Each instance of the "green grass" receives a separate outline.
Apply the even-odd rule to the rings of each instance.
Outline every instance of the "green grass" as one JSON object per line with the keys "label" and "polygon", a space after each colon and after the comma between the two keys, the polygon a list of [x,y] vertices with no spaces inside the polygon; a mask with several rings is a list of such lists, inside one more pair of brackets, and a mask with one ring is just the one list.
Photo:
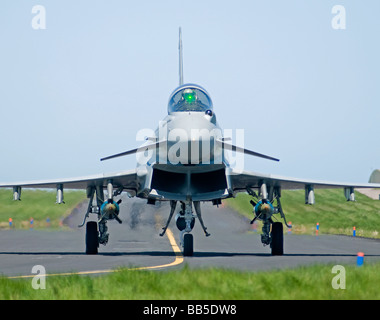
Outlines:
{"label": "green grass", "polygon": [[46,277],[46,289],[36,290],[32,288],[31,279],[12,280],[0,277],[0,299],[50,299],[59,300],[86,299],[123,299],[156,300],[164,299],[173,300],[253,300],[272,299],[276,300],[291,299],[335,299],[380,299],[380,292],[377,287],[380,282],[380,262],[376,264],[368,264],[361,267],[351,266],[345,266],[346,284],[346,289],[333,289],[332,280],[337,274],[332,273],[332,265],[305,267],[280,271],[262,272],[244,272],[215,268],[191,270],[187,267],[176,271],[136,271],[123,269],[118,272],[101,277],[77,276]]}
{"label": "green grass", "polygon": [[[316,201],[315,205],[305,205],[305,196],[303,190],[291,191],[282,191],[281,202],[287,221],[292,223],[293,227],[293,232],[301,234],[310,234],[315,233],[317,222],[320,225],[319,234],[342,234],[352,235],[352,231],[354,226],[356,227],[356,235],[365,237],[380,238],[380,201],[371,199],[357,192],[355,194],[356,198],[356,202],[347,202],[341,189],[316,189],[315,194]],[[227,200],[226,204],[250,219],[253,219],[252,207],[249,201],[252,198],[247,194],[239,194],[236,198]],[[274,216],[280,221],[282,220],[279,214]]]}
{"label": "green grass", "polygon": [[46,227],[46,220],[49,216],[51,223],[51,227],[58,227],[62,218],[70,214],[73,209],[82,201],[86,199],[86,194],[82,191],[65,191],[64,198],[65,204],[55,204],[56,194],[55,192],[40,190],[23,190],[21,197],[22,201],[12,201],[12,189],[2,189],[0,192],[0,228],[9,228],[9,218],[12,218],[13,222],[13,227],[18,228],[29,228],[30,226],[29,222],[31,217],[34,220],[33,227],[38,228]]}

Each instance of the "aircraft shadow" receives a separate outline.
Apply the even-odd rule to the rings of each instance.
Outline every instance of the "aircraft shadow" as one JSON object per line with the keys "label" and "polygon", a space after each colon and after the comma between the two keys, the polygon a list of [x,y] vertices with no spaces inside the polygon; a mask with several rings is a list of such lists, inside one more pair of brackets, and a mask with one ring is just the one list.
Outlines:
{"label": "aircraft shadow", "polygon": [[[255,253],[223,252],[194,252],[193,256],[188,258],[196,258],[231,257],[281,257],[279,256],[273,256],[269,253]],[[172,251],[144,251],[140,252],[99,252],[96,256],[141,256],[164,257],[175,257],[175,253]],[[3,255],[31,255],[42,256],[40,255],[54,256],[58,255],[63,256],[88,256],[83,252],[42,252],[0,252],[0,256]],[[336,253],[332,254],[328,253],[324,254],[310,253],[296,253],[288,254],[284,253],[283,257],[356,257],[356,254],[342,254]],[[380,254],[366,254],[366,257],[380,257]]]}
{"label": "aircraft shadow", "polygon": [[[134,256],[138,255],[143,256],[154,256],[158,257],[163,256],[170,256],[175,257],[175,253],[172,251],[147,251],[145,252],[100,252],[96,255],[99,256]],[[86,256],[88,255],[84,252],[46,252],[40,251],[42,252],[0,252],[0,256],[3,255],[49,255],[54,256],[58,255],[63,256],[79,256],[84,255],[82,256]]]}
{"label": "aircraft shadow", "polygon": [[[272,256],[271,253],[245,253],[225,252],[194,252],[194,257],[228,257],[245,256],[250,257],[248,256],[255,257],[281,257],[279,256]],[[285,253],[281,256],[286,257],[355,257],[358,255],[356,254],[319,254],[307,253],[303,253],[287,254]],[[380,257],[380,254],[377,255],[373,254],[366,254],[366,257]]]}

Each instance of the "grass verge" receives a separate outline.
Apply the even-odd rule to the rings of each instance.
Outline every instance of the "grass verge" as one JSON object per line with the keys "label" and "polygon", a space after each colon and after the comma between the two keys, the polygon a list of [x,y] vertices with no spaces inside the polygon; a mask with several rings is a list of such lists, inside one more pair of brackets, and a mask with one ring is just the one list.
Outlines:
{"label": "grass verge", "polygon": [[[380,293],[377,285],[380,281],[379,263],[365,265],[361,267],[351,266],[345,266],[345,289],[334,289],[332,283],[337,275],[342,276],[342,274],[332,273],[332,265],[305,267],[280,271],[262,272],[243,272],[216,268],[190,270],[187,266],[180,270],[168,272],[158,271],[135,271],[122,269],[118,272],[100,277],[80,276],[46,277],[46,289],[34,290],[29,279],[12,280],[0,277],[0,299],[7,299],[68,300],[79,299],[90,300],[94,299],[107,300],[113,299],[144,300],[266,300],[310,299],[315,300],[330,299],[334,300],[367,299],[376,300],[380,298]],[[337,282],[342,284],[341,279]]]}
{"label": "grass verge", "polygon": [[47,218],[50,218],[50,227],[55,228],[59,226],[63,218],[70,214],[73,209],[81,202],[86,199],[86,194],[82,191],[66,191],[64,195],[65,204],[55,204],[56,192],[34,189],[22,191],[22,201],[12,201],[12,189],[2,189],[0,192],[0,228],[10,228],[9,222],[9,218],[13,219],[11,228],[24,229],[30,228],[30,219],[33,218],[33,228],[45,228],[47,225]]}
{"label": "grass verge", "polygon": [[[281,199],[282,205],[287,221],[292,223],[292,232],[299,234],[314,234],[316,229],[316,224],[319,223],[319,234],[340,234],[353,235],[353,227],[356,227],[356,235],[365,237],[376,238],[380,238],[380,201],[371,199],[368,197],[357,192],[355,202],[346,201],[341,189],[321,189],[315,191],[315,195],[316,201],[315,205],[305,205],[305,196],[303,190],[283,190]],[[226,204],[249,219],[253,219],[253,208],[249,202],[251,198],[248,194],[241,193],[234,199],[229,199],[225,201]],[[282,220],[279,214],[274,216],[280,221]],[[258,230],[261,230],[261,223],[259,223]]]}

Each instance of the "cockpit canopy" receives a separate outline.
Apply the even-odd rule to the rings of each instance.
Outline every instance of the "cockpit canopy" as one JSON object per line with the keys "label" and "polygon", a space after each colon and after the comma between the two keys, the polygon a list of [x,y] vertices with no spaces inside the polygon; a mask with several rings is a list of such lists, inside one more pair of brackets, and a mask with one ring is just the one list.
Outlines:
{"label": "cockpit canopy", "polygon": [[213,108],[211,99],[205,89],[197,85],[190,84],[186,84],[179,87],[172,93],[169,99],[168,108],[168,113],[176,112],[191,111],[195,111],[204,112],[207,110],[212,110]]}

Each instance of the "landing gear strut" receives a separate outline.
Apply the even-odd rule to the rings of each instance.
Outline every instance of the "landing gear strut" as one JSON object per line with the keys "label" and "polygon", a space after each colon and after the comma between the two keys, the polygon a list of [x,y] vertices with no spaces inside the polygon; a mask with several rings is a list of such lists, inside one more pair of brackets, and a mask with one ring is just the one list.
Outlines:
{"label": "landing gear strut", "polygon": [[[272,255],[283,255],[284,252],[283,247],[283,224],[280,222],[274,222],[272,219],[273,214],[280,213],[281,217],[288,228],[292,227],[287,224],[285,216],[282,208],[280,199],[281,195],[281,191],[279,187],[271,187],[269,194],[265,183],[262,183],[258,195],[252,189],[247,189],[247,192],[255,199],[250,201],[251,204],[254,208],[253,212],[255,216],[251,223],[252,225],[257,219],[263,222],[261,240],[264,246],[270,245]],[[276,201],[276,206],[272,205]]]}
{"label": "landing gear strut", "polygon": [[[204,224],[201,213],[200,205],[200,201],[193,201],[190,200],[186,201],[181,201],[181,207],[180,211],[176,214],[176,225],[180,232],[180,244],[183,249],[183,256],[192,256],[194,251],[193,248],[194,244],[193,235],[190,233],[194,227],[195,223],[195,218],[199,218],[198,219],[206,236],[210,236]],[[176,201],[170,201],[171,210],[166,224],[163,229],[163,231],[160,236],[164,235],[173,216],[176,206]],[[193,214],[192,205],[194,204],[196,215]]]}
{"label": "landing gear strut", "polygon": [[121,188],[114,192],[113,191],[112,181],[109,181],[107,185],[108,195],[108,199],[104,202],[104,197],[103,186],[92,186],[87,189],[87,197],[90,199],[83,223],[77,227],[83,227],[90,213],[97,214],[98,218],[97,221],[89,221],[86,225],[86,235],[85,239],[86,249],[86,254],[97,254],[99,245],[100,244],[106,245],[108,242],[109,236],[108,232],[107,221],[114,219],[120,223],[122,223],[118,216],[119,212],[119,205],[122,201],[115,202],[113,199],[114,196],[120,195],[123,189]]}

